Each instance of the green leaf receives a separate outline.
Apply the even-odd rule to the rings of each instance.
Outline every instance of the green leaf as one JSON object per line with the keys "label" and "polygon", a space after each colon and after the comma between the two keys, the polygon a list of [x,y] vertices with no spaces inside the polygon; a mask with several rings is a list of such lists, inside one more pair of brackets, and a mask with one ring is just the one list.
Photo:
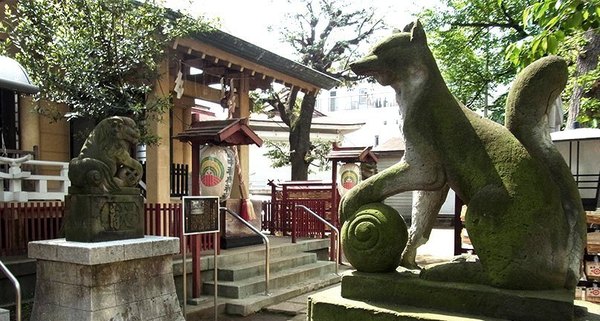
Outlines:
{"label": "green leaf", "polygon": [[528,26],[529,24],[529,17],[531,13],[532,9],[532,7],[528,7],[523,11],[522,18],[522,22],[523,26]]}
{"label": "green leaf", "polygon": [[556,54],[557,53],[558,45],[558,41],[555,35],[554,34],[550,34],[547,39],[547,52],[552,54]]}
{"label": "green leaf", "polygon": [[531,51],[534,55],[537,50],[539,46],[541,43],[541,38],[538,37],[532,41],[531,46]]}
{"label": "green leaf", "polygon": [[559,16],[555,16],[553,17],[543,26],[547,29],[553,29],[558,22],[560,21],[560,17]]}
{"label": "green leaf", "polygon": [[564,40],[565,38],[565,34],[562,30],[558,30],[554,32],[554,34],[558,42],[560,42]]}
{"label": "green leaf", "polygon": [[[543,37],[541,40],[541,48],[543,51],[544,52],[548,52],[548,37]],[[535,50],[534,53],[535,55]]]}
{"label": "green leaf", "polygon": [[581,25],[583,21],[583,17],[581,12],[577,11],[567,19],[566,24],[565,22],[566,27],[571,29],[576,28]]}
{"label": "green leaf", "polygon": [[569,2],[567,2],[569,8],[576,10],[578,9],[579,5],[581,5],[581,1],[579,0],[572,0]]}
{"label": "green leaf", "polygon": [[538,21],[539,20],[546,15],[548,9],[550,5],[550,2],[545,2],[535,11],[537,11],[535,17]]}

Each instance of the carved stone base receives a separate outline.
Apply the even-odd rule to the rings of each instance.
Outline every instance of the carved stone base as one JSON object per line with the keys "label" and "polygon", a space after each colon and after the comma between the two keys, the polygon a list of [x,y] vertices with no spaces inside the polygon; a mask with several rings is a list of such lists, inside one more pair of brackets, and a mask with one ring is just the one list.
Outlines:
{"label": "carved stone base", "polygon": [[545,291],[522,291],[498,289],[483,285],[432,281],[424,280],[411,273],[366,273],[354,272],[343,277],[341,291],[324,293],[309,298],[309,320],[313,321],[412,320],[472,320],[477,319],[492,320],[503,319],[519,321],[543,321],[592,320],[578,317],[588,312],[574,306],[574,292],[565,290]]}
{"label": "carved stone base", "polygon": [[139,194],[139,188],[123,188],[121,194],[70,194],[65,197],[65,205],[66,219],[64,227],[66,241],[87,242],[94,242],[119,240],[144,237],[144,206],[143,199]]}
{"label": "carved stone base", "polygon": [[140,239],[92,243],[68,242],[63,239],[29,242],[29,257],[37,259],[37,275],[34,305],[30,321],[96,321],[119,320],[140,321],[144,320],[167,321],[185,321],[179,305],[173,275],[172,254],[179,252],[179,243],[178,238],[150,236]]}

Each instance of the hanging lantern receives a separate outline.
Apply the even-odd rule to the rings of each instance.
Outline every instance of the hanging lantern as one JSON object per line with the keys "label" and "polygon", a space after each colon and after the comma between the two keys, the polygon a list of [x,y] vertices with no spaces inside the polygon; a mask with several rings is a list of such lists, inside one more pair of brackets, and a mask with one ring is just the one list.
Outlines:
{"label": "hanging lantern", "polygon": [[361,173],[360,166],[354,163],[346,163],[340,167],[340,178],[338,184],[338,189],[341,196],[342,196],[349,190],[358,184],[361,180]]}
{"label": "hanging lantern", "polygon": [[230,148],[211,145],[201,152],[199,173],[200,177],[200,191],[202,196],[218,196],[219,198],[224,200],[229,198],[231,192],[234,175],[233,171],[235,162],[234,155]]}

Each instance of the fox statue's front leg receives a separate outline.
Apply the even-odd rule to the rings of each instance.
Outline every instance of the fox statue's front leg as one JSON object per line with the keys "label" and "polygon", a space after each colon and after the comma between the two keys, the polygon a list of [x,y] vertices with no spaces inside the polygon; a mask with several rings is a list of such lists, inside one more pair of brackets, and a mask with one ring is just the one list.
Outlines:
{"label": "fox statue's front leg", "polygon": [[435,191],[415,191],[413,197],[413,203],[411,217],[411,226],[408,232],[409,236],[406,247],[402,255],[401,266],[410,269],[420,269],[415,260],[418,247],[424,244],[428,241],[434,224],[441,207],[446,199],[449,189],[447,184],[442,189]]}
{"label": "fox statue's front leg", "polygon": [[419,156],[422,155],[417,152],[407,143],[406,153],[400,162],[388,168],[360,183],[345,194],[340,203],[340,222],[344,222],[349,217],[355,213],[362,205],[374,202],[380,202],[390,196],[407,191],[418,190],[432,191],[439,190],[445,185],[445,175],[443,169],[436,160],[435,155],[429,154],[427,158]]}
{"label": "fox statue's front leg", "polygon": [[[403,219],[397,211],[381,202],[388,196],[414,189],[433,190],[439,190],[446,186],[442,169],[434,162],[421,162],[415,153],[409,154],[401,162],[364,181],[350,190],[342,199],[340,206],[340,210],[342,226],[341,235],[343,249],[347,259],[357,270],[365,272],[389,272],[394,270],[400,265],[403,251],[408,240],[408,231]],[[413,239],[420,240],[421,236],[414,235]]]}

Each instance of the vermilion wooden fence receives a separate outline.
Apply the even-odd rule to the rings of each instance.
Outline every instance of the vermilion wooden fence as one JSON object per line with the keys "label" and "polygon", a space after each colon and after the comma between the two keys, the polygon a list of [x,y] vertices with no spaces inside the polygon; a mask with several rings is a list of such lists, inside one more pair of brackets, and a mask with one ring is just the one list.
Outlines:
{"label": "vermilion wooden fence", "polygon": [[326,218],[326,202],[323,200],[312,200],[297,200],[293,202],[294,207],[293,208],[292,235],[293,243],[297,237],[302,237],[325,238],[325,226],[322,222],[302,208],[295,207],[295,205],[304,205],[322,218]]}
{"label": "vermilion wooden fence", "polygon": [[[305,209],[296,207],[298,205],[302,205],[338,228],[338,221],[335,217],[337,206],[334,202],[340,199],[336,188],[330,183],[315,181],[293,182],[276,183],[272,180],[268,184],[271,188],[271,201],[263,203],[263,220],[262,224],[263,230],[269,230],[272,235],[291,235],[293,243],[300,237],[326,238],[326,232],[330,232],[331,243],[330,259],[334,260],[336,244],[333,231],[329,231],[328,227]],[[338,197],[333,198],[334,194]]]}
{"label": "vermilion wooden fence", "polygon": [[322,217],[326,217],[327,206],[328,204],[326,200],[297,199],[295,200],[286,200],[264,201],[262,205],[262,229],[269,232],[273,235],[293,235],[296,237],[325,237],[325,225],[312,215],[311,215],[301,208],[296,208],[296,205],[304,205]]}
{"label": "vermilion wooden fence", "polygon": [[[31,241],[59,238],[61,234],[61,230],[64,214],[64,202],[27,202],[25,203],[0,203],[0,256],[23,255],[27,253],[27,244]],[[145,220],[145,235],[151,235],[181,237],[180,223],[181,219],[181,204],[145,204],[144,214]],[[208,234],[199,235],[201,239],[201,250],[212,250],[214,245],[212,235]],[[187,237],[186,242],[186,250],[190,249],[191,238]]]}
{"label": "vermilion wooden fence", "polygon": [[331,184],[316,182],[289,182],[281,184],[276,184],[271,181],[268,183],[272,187],[271,200],[263,202],[263,209],[262,226],[263,230],[268,230],[273,235],[291,235],[295,237],[325,237],[326,227],[323,223],[302,208],[296,208],[296,205],[303,205],[310,209],[321,217],[331,222],[331,211],[332,207],[331,194],[332,196]]}
{"label": "vermilion wooden fence", "polygon": [[18,255],[25,254],[27,250],[27,243],[30,241],[50,239],[58,237],[59,232],[62,225],[64,206],[62,202],[29,202],[25,203],[0,203],[0,255]]}

